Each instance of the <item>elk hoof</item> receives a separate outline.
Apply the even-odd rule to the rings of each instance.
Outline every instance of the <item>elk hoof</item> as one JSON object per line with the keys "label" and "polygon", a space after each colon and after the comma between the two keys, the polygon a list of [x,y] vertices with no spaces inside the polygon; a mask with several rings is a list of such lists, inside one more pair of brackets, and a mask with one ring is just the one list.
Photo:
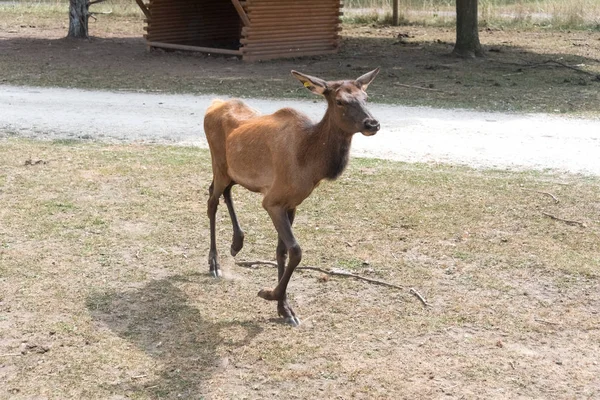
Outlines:
{"label": "elk hoof", "polygon": [[266,289],[262,289],[258,292],[258,296],[266,300],[272,301],[274,300],[278,300],[278,298],[274,295],[273,290]]}
{"label": "elk hoof", "polygon": [[242,234],[238,236],[234,236],[232,242],[230,251],[232,256],[235,257],[243,247],[244,235]]}
{"label": "elk hoof", "polygon": [[215,258],[210,258],[209,261],[210,274],[215,278],[218,278],[222,276],[221,270],[219,265]]}
{"label": "elk hoof", "polygon": [[286,317],[284,320],[285,323],[290,325],[293,327],[298,327],[300,324],[300,319],[295,316],[288,316],[290,317]]}

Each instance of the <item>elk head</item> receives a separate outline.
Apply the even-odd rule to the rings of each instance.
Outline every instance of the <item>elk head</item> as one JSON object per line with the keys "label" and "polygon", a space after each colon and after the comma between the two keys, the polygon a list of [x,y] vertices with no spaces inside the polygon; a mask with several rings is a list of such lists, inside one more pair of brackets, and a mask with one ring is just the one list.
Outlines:
{"label": "elk head", "polygon": [[367,95],[366,90],[369,85],[381,70],[378,68],[361,76],[355,80],[333,81],[325,81],[319,78],[308,75],[292,70],[291,73],[295,77],[309,90],[314,93],[325,97],[328,103],[328,112],[333,123],[337,127],[347,134],[352,134],[360,132],[364,135],[369,136],[376,134],[380,128],[380,124],[372,115],[368,110],[366,105]]}

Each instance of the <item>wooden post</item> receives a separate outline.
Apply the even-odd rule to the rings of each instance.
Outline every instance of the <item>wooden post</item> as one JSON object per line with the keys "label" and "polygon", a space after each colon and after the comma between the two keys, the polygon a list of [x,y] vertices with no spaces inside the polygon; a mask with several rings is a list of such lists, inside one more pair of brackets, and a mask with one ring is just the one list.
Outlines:
{"label": "wooden post", "polygon": [[398,26],[399,24],[399,0],[393,0],[393,8],[392,23],[394,26]]}

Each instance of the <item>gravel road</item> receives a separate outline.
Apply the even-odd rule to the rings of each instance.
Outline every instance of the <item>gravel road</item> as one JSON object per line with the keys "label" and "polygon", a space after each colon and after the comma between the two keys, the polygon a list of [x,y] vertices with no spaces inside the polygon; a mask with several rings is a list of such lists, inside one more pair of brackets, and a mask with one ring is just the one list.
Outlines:
{"label": "gravel road", "polygon": [[[415,162],[436,162],[453,163],[488,168],[529,169],[546,169],[600,176],[600,120],[577,119],[538,114],[507,114],[370,104],[370,109],[381,122],[382,130],[375,137],[367,137],[357,134],[353,142],[352,155]],[[0,85],[0,137],[16,136],[50,139],[75,138],[91,140],[156,143],[206,146],[202,123],[204,113],[214,96],[174,95],[169,94],[93,91],[70,89],[19,87]],[[284,100],[246,99],[249,104],[267,114],[281,107],[292,107],[302,110],[316,120],[322,116],[325,108],[324,102]]]}

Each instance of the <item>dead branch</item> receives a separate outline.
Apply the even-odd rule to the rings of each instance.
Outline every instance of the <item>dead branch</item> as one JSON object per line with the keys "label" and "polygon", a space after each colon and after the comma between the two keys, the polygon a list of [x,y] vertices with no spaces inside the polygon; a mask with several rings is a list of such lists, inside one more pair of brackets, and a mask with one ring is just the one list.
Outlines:
{"label": "dead branch", "polygon": [[94,4],[97,4],[105,1],[107,0],[92,0],[94,1],[89,1],[88,3],[88,7]]}
{"label": "dead branch", "polygon": [[524,190],[546,195],[551,197],[554,201],[556,205],[557,204],[560,202],[558,198],[554,195],[553,194],[548,192],[540,191],[529,189],[522,189]]}
{"label": "dead branch", "polygon": [[[405,287],[398,285],[393,284],[383,281],[366,277],[341,270],[337,269],[330,270],[312,266],[299,266],[295,268],[298,270],[310,270],[320,272],[329,275],[334,276],[351,277],[360,280],[379,285],[393,288],[401,290],[405,290]],[[269,261],[259,260],[257,261],[236,261],[236,265],[242,266],[243,267],[252,268],[256,265],[264,265],[277,266],[276,262]]]}
{"label": "dead branch", "polygon": [[[236,265],[249,268],[253,268],[254,266],[263,265],[269,265],[277,267],[277,263],[270,261],[261,260],[257,260],[255,261],[236,261],[235,263]],[[302,267],[298,267],[298,269],[300,268]]]}
{"label": "dead branch", "polygon": [[401,286],[393,284],[383,281],[365,277],[355,274],[340,270],[328,270],[317,267],[307,266],[302,266],[297,269],[312,270],[324,273],[328,275],[336,276],[351,277],[360,280],[365,281],[370,283],[402,290],[406,289]]}
{"label": "dead branch", "polygon": [[418,298],[425,307],[430,307],[430,305],[423,297],[418,291],[413,288],[410,288],[409,293],[413,294],[414,296]]}
{"label": "dead branch", "polygon": [[540,64],[555,64],[561,66],[561,67],[569,69],[582,73],[592,76],[596,76],[596,74],[591,72],[586,71],[580,68],[573,66],[554,60],[548,60],[543,63]]}
{"label": "dead branch", "polygon": [[570,220],[561,218],[553,215],[546,212],[542,211],[542,214],[554,220],[560,221],[565,223],[569,225],[578,225],[585,228],[586,224],[582,222],[574,220]]}
{"label": "dead branch", "polygon": [[506,62],[498,60],[492,60],[495,62],[500,64],[517,66],[521,68],[536,68],[548,65],[549,64],[554,64],[558,66],[576,71],[597,78],[598,74],[584,70],[575,66],[573,66],[554,60],[548,60],[538,63],[524,63]]}

